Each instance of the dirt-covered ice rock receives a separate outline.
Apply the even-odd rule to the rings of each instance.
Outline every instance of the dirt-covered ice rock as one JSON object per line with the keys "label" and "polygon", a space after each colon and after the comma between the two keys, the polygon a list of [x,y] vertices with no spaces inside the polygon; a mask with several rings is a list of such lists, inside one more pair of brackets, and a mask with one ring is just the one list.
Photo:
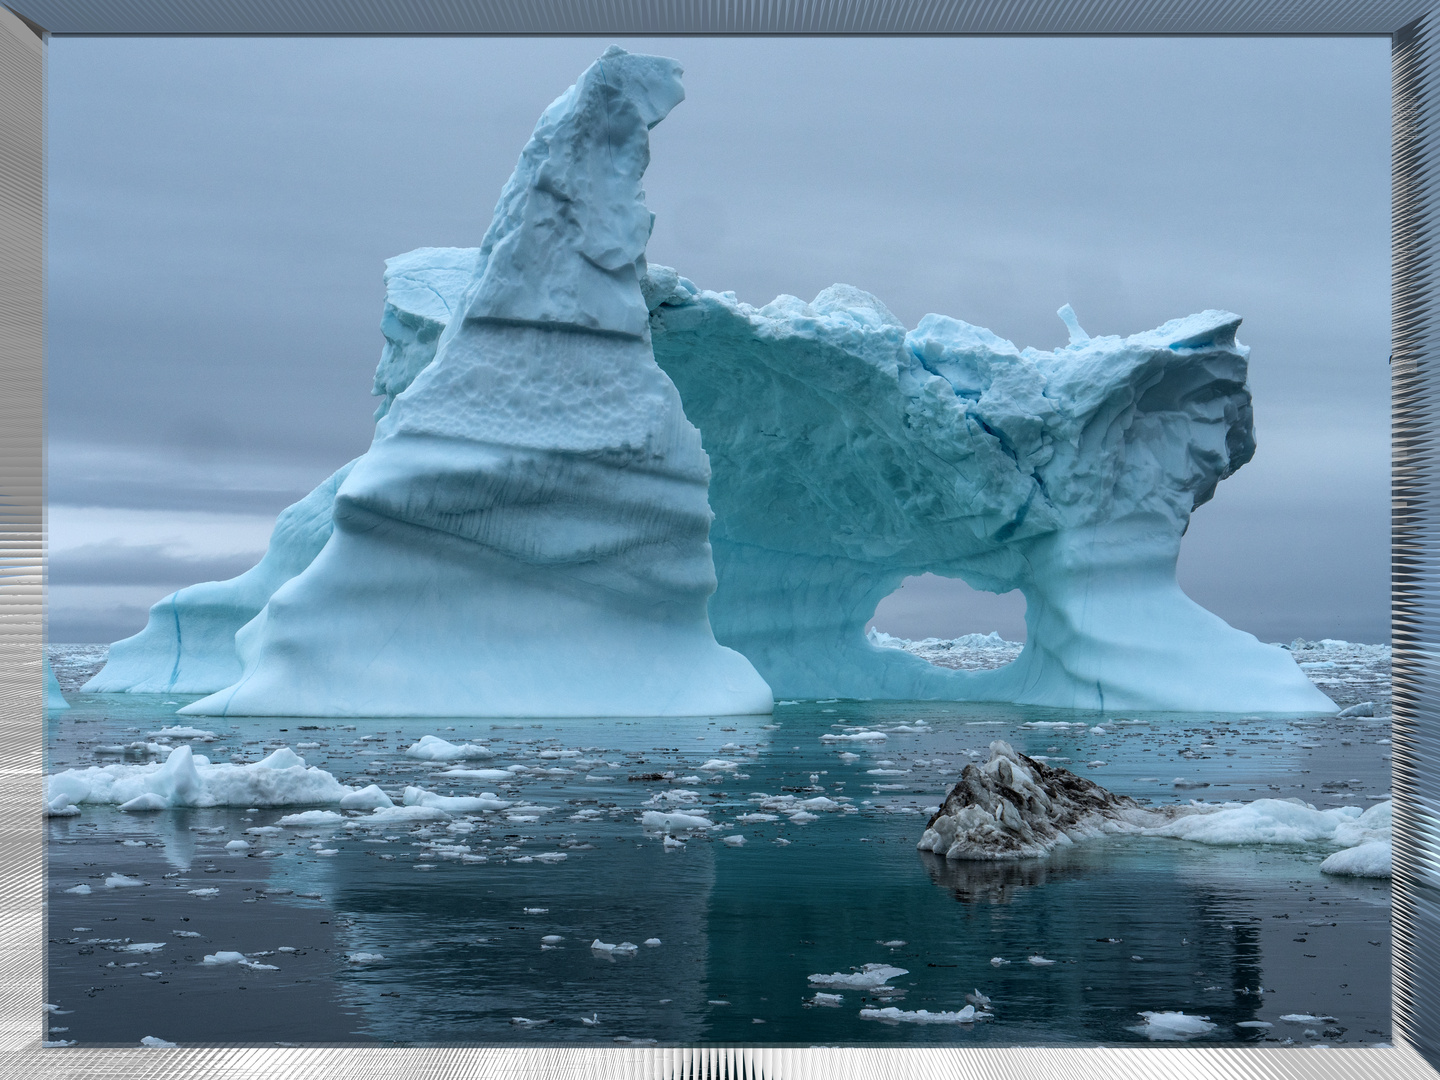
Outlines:
{"label": "dirt-covered ice rock", "polygon": [[960,778],[930,821],[917,847],[951,859],[1004,860],[1044,856],[1057,847],[1103,832],[1134,832],[1154,817],[1129,798],[1116,794],[1065,769],[1051,767],[1013,749],[1009,742],[992,741],[988,762],[966,764]]}

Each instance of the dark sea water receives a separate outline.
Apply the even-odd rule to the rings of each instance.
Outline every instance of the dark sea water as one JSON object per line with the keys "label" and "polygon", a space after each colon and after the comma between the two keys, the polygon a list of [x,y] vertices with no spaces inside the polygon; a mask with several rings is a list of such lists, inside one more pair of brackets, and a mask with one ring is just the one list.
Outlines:
{"label": "dark sea water", "polygon": [[[134,1045],[147,1034],[182,1044],[393,1044],[657,1041],[841,1045],[1148,1043],[1134,1028],[1144,1010],[1207,1015],[1217,1028],[1192,1042],[1373,1044],[1390,1040],[1390,882],[1321,875],[1324,844],[1217,847],[1161,838],[1106,836],[1021,864],[952,863],[914,848],[928,817],[968,761],[984,759],[994,738],[1152,804],[1299,797],[1319,807],[1372,804],[1390,790],[1388,668],[1357,662],[1311,672],[1337,700],[1380,697],[1378,718],[1298,720],[1192,714],[1084,716],[1108,729],[1023,727],[1076,715],[1010,706],[838,701],[779,705],[773,718],[521,721],[182,719],[219,736],[194,748],[215,761],[253,761],[284,744],[350,785],[377,782],[396,798],[408,784],[444,794],[495,793],[545,811],[455,815],[452,821],[367,830],[333,826],[248,836],[300,807],[125,812],[86,803],[80,816],[49,819],[49,990],[55,1039],[87,1045]],[[147,739],[192,697],[70,694],[73,708],[49,717],[47,772],[117,762],[92,748]],[[496,756],[468,767],[530,769],[507,783],[440,777],[447,764],[412,760],[402,752],[424,735],[486,744]],[[861,1008],[960,1010],[975,989],[992,998],[993,1019],[966,1025],[895,1024],[860,1017]],[[638,819],[646,809],[702,813],[721,825],[670,848]],[[882,991],[812,986],[808,977],[877,963],[906,969]],[[842,802],[800,824],[765,800],[788,795]],[[95,656],[72,651],[55,659],[61,682],[74,686]],[[886,731],[883,742],[822,742],[860,727]],[[226,949],[274,970],[202,962]],[[638,945],[632,956],[592,951],[594,940]],[[114,873],[147,882],[136,887],[105,887]],[[844,995],[838,1005],[814,1004],[816,990]],[[750,813],[776,813],[774,821],[736,822]],[[225,850],[235,838],[253,841],[246,853]],[[1286,1023],[1289,1013],[1327,1019]],[[700,769],[715,758],[734,768]],[[86,882],[90,896],[63,891]]]}

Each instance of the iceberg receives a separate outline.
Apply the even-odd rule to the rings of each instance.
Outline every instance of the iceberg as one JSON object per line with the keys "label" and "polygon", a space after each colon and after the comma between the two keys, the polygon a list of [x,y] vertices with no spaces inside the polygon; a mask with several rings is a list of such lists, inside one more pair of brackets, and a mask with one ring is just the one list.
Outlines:
{"label": "iceberg", "polygon": [[[910,331],[873,295],[843,284],[824,290],[810,303],[785,295],[760,308],[698,287],[669,268],[653,266],[646,282],[656,360],[676,384],[712,463],[713,546],[719,585],[709,608],[717,640],[747,655],[778,696],[980,700],[1093,710],[1334,713],[1336,708],[1285,652],[1236,629],[1190,600],[1176,581],[1176,561],[1189,518],[1255,451],[1247,348],[1237,343],[1238,315],[1210,309],[1128,337],[1089,337],[1066,304],[1070,344],[1050,352],[1022,349],[981,327],[932,313]],[[864,629],[878,602],[911,576],[928,573],[961,578],[976,589],[1000,593],[1021,589],[1026,599],[1027,644],[1015,662],[991,671],[952,671],[867,640]]]}
{"label": "iceberg", "polygon": [[611,48],[544,112],[503,192],[453,315],[436,339],[433,360],[395,354],[376,377],[385,398],[372,445],[337,486],[332,534],[308,566],[278,587],[238,640],[243,669],[230,685],[180,711],[194,715],[401,716],[640,716],[768,713],[771,690],[745,657],[715,642],[706,608],[717,581],[710,550],[709,462],[672,382],[654,362],[645,294],[645,248],[652,224],[640,184],[649,156],[648,132],[684,97],[676,62]]}

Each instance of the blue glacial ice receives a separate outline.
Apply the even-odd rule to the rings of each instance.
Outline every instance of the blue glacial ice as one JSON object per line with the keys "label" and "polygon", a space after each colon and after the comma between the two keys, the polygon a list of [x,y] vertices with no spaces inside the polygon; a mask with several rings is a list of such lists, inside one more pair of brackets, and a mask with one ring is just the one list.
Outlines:
{"label": "blue glacial ice", "polygon": [[[335,493],[353,465],[351,461],[279,515],[264,556],[257,566],[230,580],[192,585],[163,598],[152,607],[144,630],[111,646],[105,667],[82,687],[84,692],[212,693],[234,683],[243,672],[235,635],[262,610],[278,587],[305,569],[330,539]],[[422,248],[385,260],[386,299],[380,323],[385,342],[371,393],[383,399],[376,416],[383,416],[395,398],[433,358],[438,339],[473,276],[477,249]]]}
{"label": "blue glacial ice", "polygon": [[[1088,709],[1333,713],[1335,708],[1282,649],[1260,643],[1189,600],[1176,581],[1176,562],[1190,513],[1255,452],[1246,347],[1234,340],[1240,317],[1211,309],[1126,338],[1087,336],[1068,305],[1062,311],[1071,343],[1051,352],[1022,349],[982,328],[932,313],[909,332],[876,297],[846,285],[832,286],[809,303],[784,295],[758,310],[727,293],[703,292],[669,268],[655,266],[647,282],[655,356],[677,386],[712,460],[713,544],[719,583],[710,611],[717,639],[747,655],[779,696],[981,700]],[[907,577],[927,573],[961,578],[977,589],[1002,593],[1019,588],[1027,599],[1027,642],[1017,661],[993,671],[952,671],[868,641],[863,628],[879,602]]]}
{"label": "blue glacial ice", "polygon": [[770,711],[771,691],[745,657],[716,643],[705,607],[716,582],[709,544],[708,461],[674,386],[654,361],[642,281],[652,220],[640,184],[649,159],[648,133],[683,97],[677,63],[611,48],[544,112],[500,198],[457,311],[437,340],[434,359],[395,357],[397,394],[384,370],[375,383],[387,397],[370,447],[335,492],[333,534],[309,566],[277,588],[238,642],[244,670],[233,684],[181,711],[192,714],[348,716],[555,716],[744,714]]}
{"label": "blue glacial ice", "polygon": [[67,710],[70,706],[55,675],[48,657],[42,657],[42,678],[46,709]]}

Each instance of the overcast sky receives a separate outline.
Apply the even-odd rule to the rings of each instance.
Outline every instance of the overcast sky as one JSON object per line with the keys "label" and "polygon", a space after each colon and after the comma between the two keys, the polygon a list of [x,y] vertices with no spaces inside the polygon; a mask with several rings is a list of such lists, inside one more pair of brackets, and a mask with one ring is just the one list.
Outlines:
{"label": "overcast sky", "polygon": [[[616,39],[627,48],[673,56],[685,66],[687,98],[654,132],[646,191],[656,222],[648,257],[757,305],[784,291],[807,299],[837,280],[874,292],[910,326],[932,310],[987,327],[1025,347],[1054,348],[1067,340],[1055,309],[1070,301],[1089,334],[1130,334],[1207,307],[1242,314],[1240,340],[1251,347],[1258,453],[1194,518],[1181,555],[1181,583],[1196,600],[1265,640],[1328,636],[1388,641],[1389,487],[1389,39],[1078,39]],[[476,246],[537,116],[609,43],[608,39],[53,39],[49,53],[47,389],[51,640],[109,641],[139,630],[149,604],[181,585],[235,575],[259,558],[275,514],[369,444],[385,258],[421,245]],[[1023,637],[1023,601],[975,594],[959,583],[923,578],[881,604],[877,625],[907,637],[990,630]]]}

